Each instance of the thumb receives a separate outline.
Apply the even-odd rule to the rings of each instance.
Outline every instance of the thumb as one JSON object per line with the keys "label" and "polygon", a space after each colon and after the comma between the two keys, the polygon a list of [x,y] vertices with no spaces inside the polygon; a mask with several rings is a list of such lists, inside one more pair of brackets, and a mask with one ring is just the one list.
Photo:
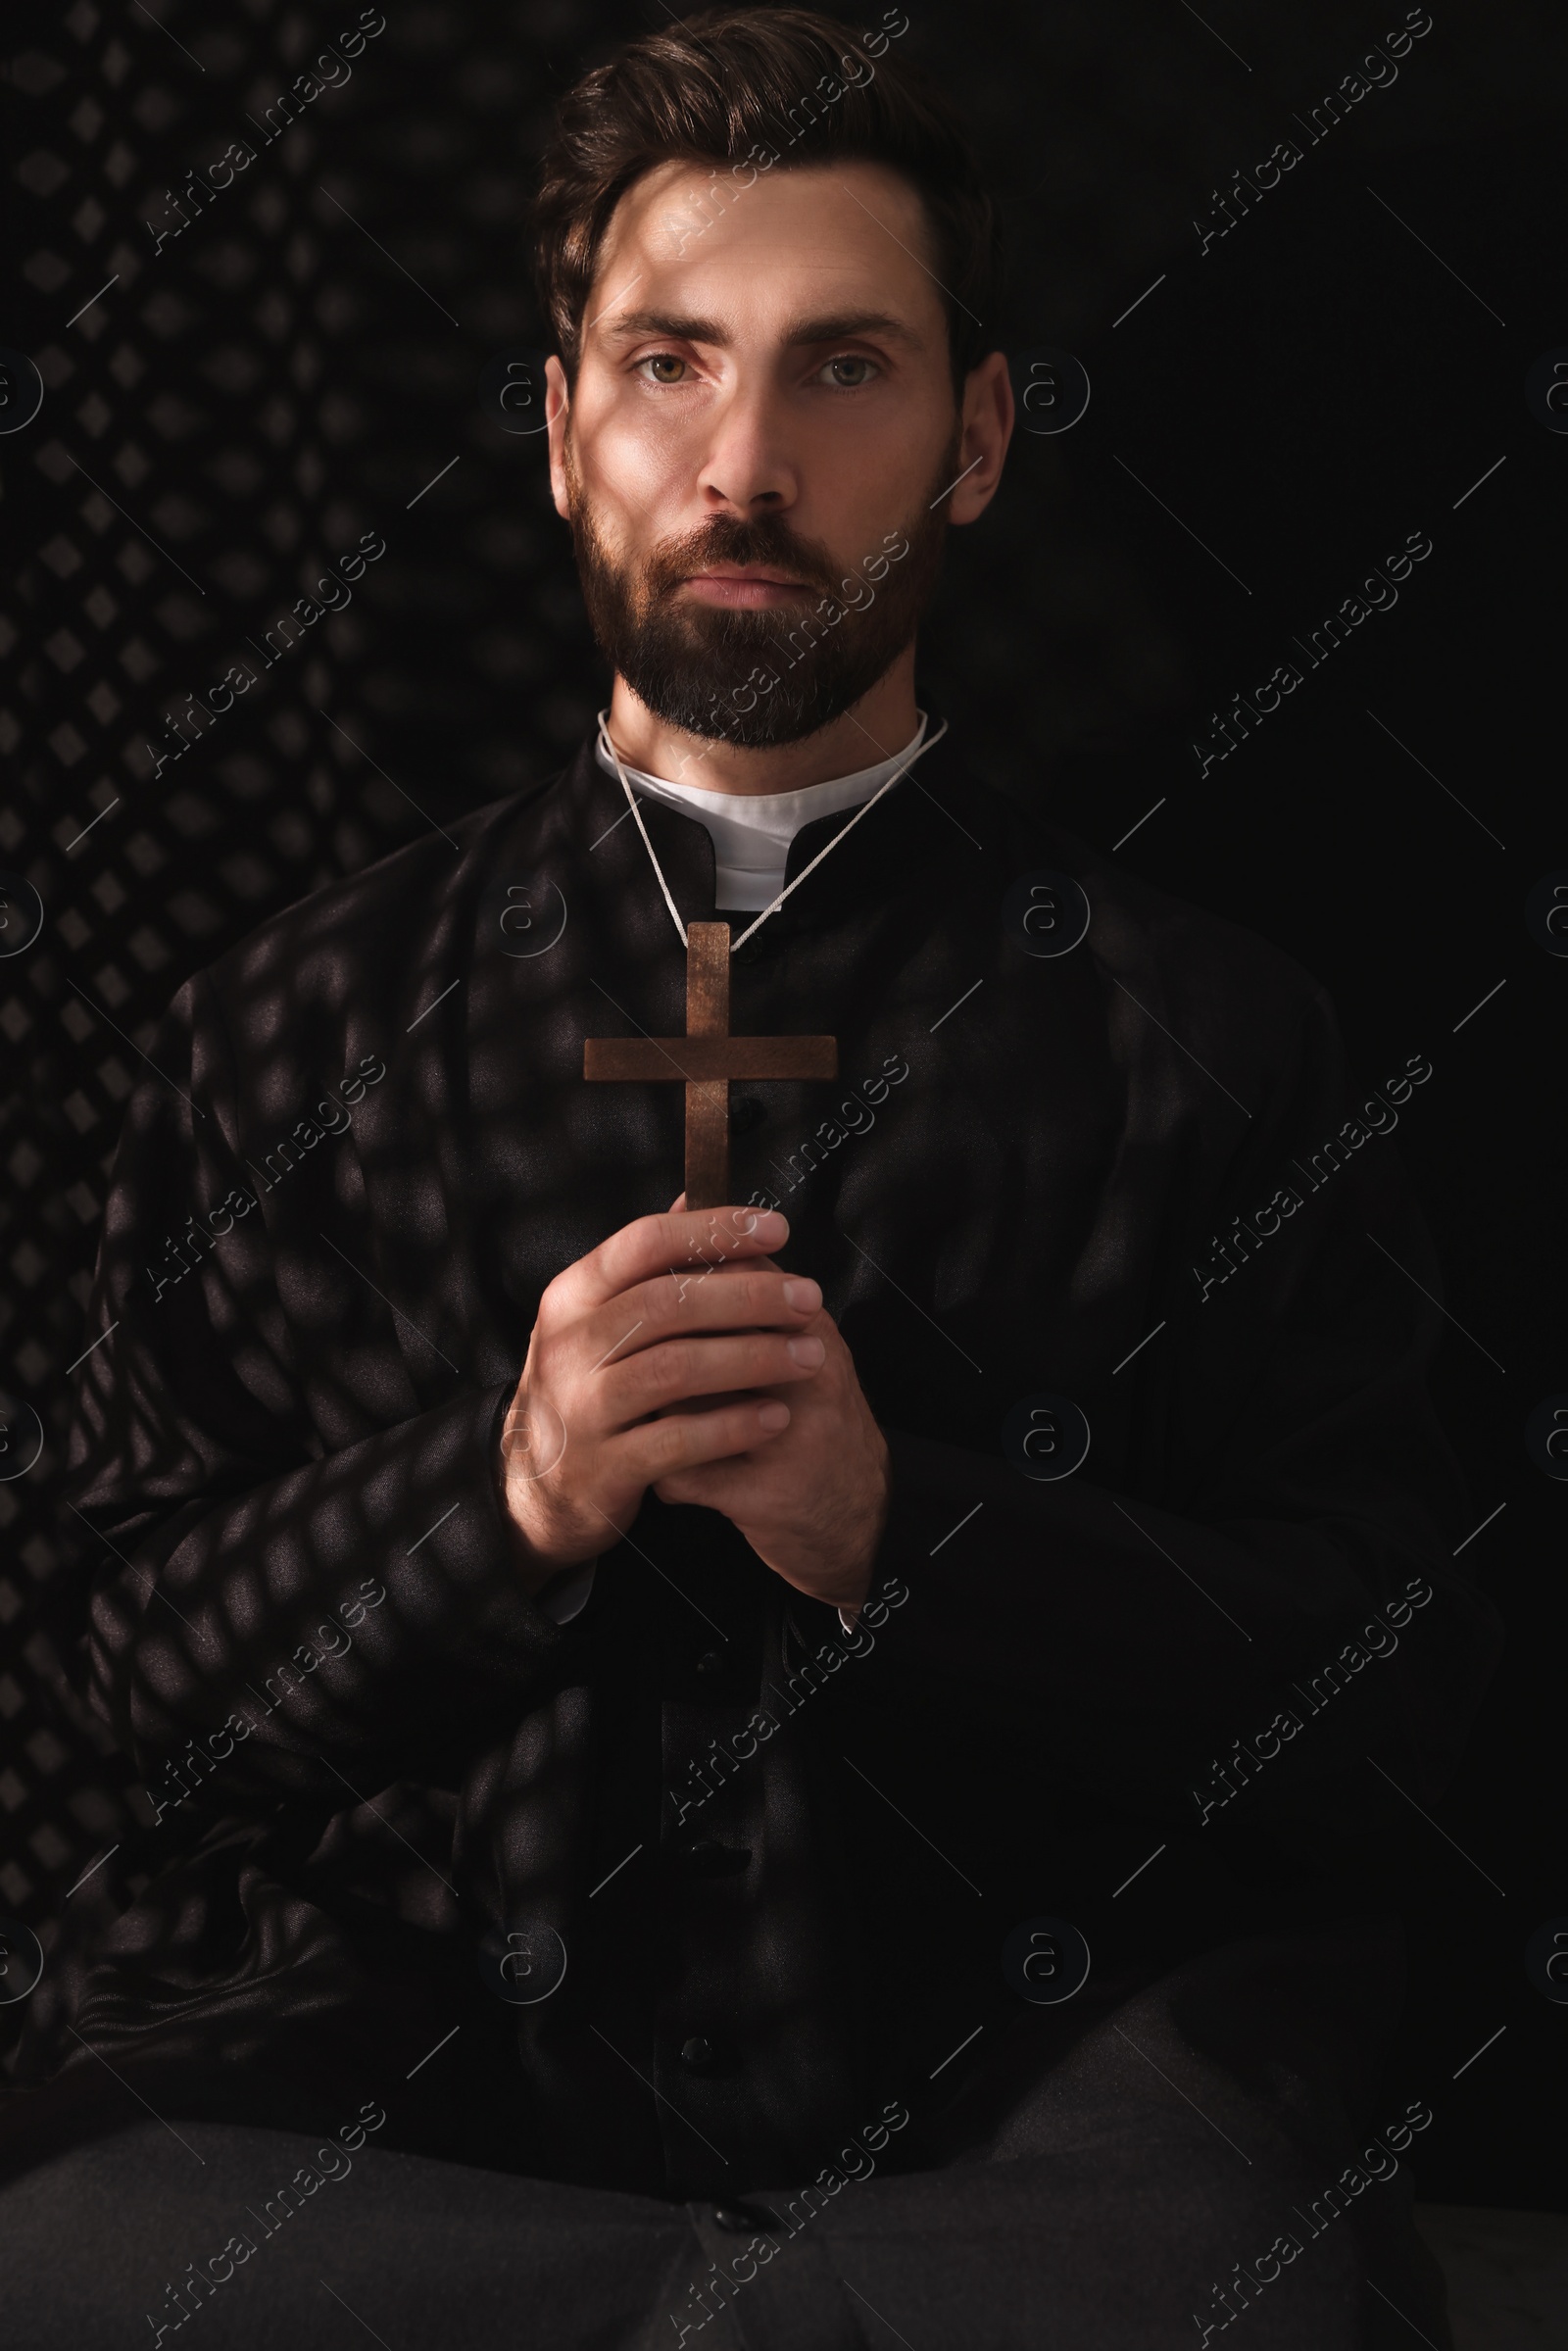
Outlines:
{"label": "thumb", "polygon": [[[778,1270],[777,1260],[772,1255],[748,1259],[746,1264],[768,1270]],[[670,1203],[670,1214],[683,1211],[686,1204],[686,1195],[684,1188]],[[723,1271],[728,1269],[721,1266],[713,1270]]]}

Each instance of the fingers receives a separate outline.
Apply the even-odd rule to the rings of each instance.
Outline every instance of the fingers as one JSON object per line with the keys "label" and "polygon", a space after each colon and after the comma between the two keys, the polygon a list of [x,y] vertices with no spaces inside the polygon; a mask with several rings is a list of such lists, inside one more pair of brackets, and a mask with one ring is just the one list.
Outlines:
{"label": "fingers", "polygon": [[822,1339],[806,1333],[789,1336],[759,1332],[671,1340],[605,1365],[595,1385],[594,1414],[608,1432],[694,1397],[708,1397],[811,1379],[823,1364],[826,1351]]}
{"label": "fingers", "polygon": [[719,1274],[675,1268],[615,1297],[583,1320],[573,1349],[588,1370],[655,1346],[676,1335],[762,1328],[792,1332],[809,1323],[822,1309],[821,1288],[808,1277],[785,1274],[766,1259],[732,1266]]}
{"label": "fingers", "polygon": [[672,1212],[640,1218],[620,1229],[563,1273],[551,1287],[569,1313],[584,1315],[639,1283],[673,1266],[699,1276],[706,1269],[759,1256],[781,1247],[788,1238],[788,1221],[777,1211],[729,1206],[719,1209]]}
{"label": "fingers", "polygon": [[673,1413],[628,1430],[612,1442],[616,1473],[643,1486],[695,1466],[747,1452],[776,1437],[790,1424],[790,1409],[779,1398],[763,1397],[728,1403],[703,1413]]}

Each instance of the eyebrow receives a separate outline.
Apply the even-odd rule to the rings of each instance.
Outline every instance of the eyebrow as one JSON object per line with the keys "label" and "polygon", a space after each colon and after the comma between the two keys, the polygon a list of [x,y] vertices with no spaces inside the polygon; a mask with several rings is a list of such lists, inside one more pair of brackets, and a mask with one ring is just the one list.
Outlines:
{"label": "eyebrow", "polygon": [[[845,339],[883,339],[916,351],[923,348],[922,338],[896,316],[868,311],[852,311],[799,318],[786,326],[784,341],[792,348]],[[604,329],[606,339],[626,340],[651,334],[726,348],[731,338],[723,323],[715,319],[650,309],[621,312]]]}

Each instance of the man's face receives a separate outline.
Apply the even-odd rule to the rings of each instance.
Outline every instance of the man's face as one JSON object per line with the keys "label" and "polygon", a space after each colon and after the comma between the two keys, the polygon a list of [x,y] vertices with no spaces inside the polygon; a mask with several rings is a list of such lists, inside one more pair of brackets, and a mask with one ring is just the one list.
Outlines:
{"label": "man's face", "polygon": [[938,579],[960,438],[942,302],[928,268],[930,235],[914,189],[883,168],[856,162],[763,172],[666,163],[635,182],[614,213],[585,313],[579,370],[566,415],[560,413],[565,378],[552,361],[552,472],[558,509],[570,522],[590,623],[612,667],[660,719],[692,735],[756,748],[800,741],[858,703],[910,641]]}

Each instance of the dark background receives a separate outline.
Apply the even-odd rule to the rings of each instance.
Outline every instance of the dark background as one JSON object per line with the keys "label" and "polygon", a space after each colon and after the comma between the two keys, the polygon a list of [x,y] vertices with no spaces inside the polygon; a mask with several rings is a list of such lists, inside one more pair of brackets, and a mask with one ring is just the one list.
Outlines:
{"label": "dark background", "polygon": [[[1505,1659],[1408,1892],[1413,1985],[1393,2083],[1434,2107],[1417,2180],[1425,2199],[1568,2208],[1557,2117],[1567,2019],[1525,1977],[1526,1936],[1568,1909],[1562,1828],[1563,1494],[1525,1453],[1529,1410],[1568,1384],[1548,1300],[1561,1296],[1561,999],[1568,972],[1526,933],[1524,897],[1564,850],[1560,742],[1545,710],[1561,664],[1568,444],[1526,407],[1526,367],[1568,340],[1563,142],[1568,26],[1560,11],[1440,1],[1397,76],[1310,148],[1296,122],[1405,18],[1398,5],[990,5],[915,0],[898,51],[933,67],[959,101],[1002,192],[1014,251],[1009,310],[987,326],[1009,355],[1068,350],[1088,367],[1094,397],[1071,432],[1017,438],[991,513],[955,538],[921,683],[983,773],[1164,887],[1268,935],[1323,979],[1369,1088],[1420,1053],[1435,1064],[1398,1136],[1436,1234],[1450,1317],[1435,1379],[1484,1530],[1464,1552],[1511,1625]],[[61,1453],[110,1153],[152,1024],[179,983],[276,908],[443,820],[556,770],[606,696],[537,439],[502,432],[475,396],[481,366],[540,340],[524,268],[525,197],[553,96],[616,40],[663,22],[662,6],[393,0],[352,76],[266,148],[247,125],[360,11],[257,0],[153,0],[153,13],[78,0],[25,32],[4,101],[10,264],[0,342],[32,355],[47,387],[40,416],[0,445],[6,541],[0,864],[33,882],[47,912],[38,942],[0,966],[10,1078],[0,1143],[0,1378],[43,1419],[42,1459],[0,1489],[0,1903],[40,1930],[93,1863],[136,1882],[125,1768],[59,1691],[37,1605],[72,1547]],[[1373,614],[1237,753],[1200,776],[1191,743],[1415,531],[1434,541],[1392,612]],[[368,530],[388,543],[345,612],[321,622],[176,763],[167,726]],[[1205,255],[1195,227],[1220,185],[1295,136],[1304,160]],[[155,254],[172,191],[244,136],[258,160]]]}

